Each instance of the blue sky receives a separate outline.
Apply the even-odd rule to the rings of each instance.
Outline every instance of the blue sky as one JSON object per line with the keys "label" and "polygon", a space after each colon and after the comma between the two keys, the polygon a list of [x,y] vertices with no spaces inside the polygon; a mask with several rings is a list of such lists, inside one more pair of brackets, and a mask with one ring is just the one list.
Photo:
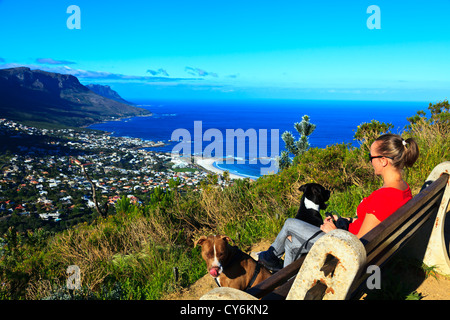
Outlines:
{"label": "blue sky", "polygon": [[[124,97],[130,99],[233,99],[256,98],[380,100],[407,100],[433,102],[448,98],[450,86],[450,1],[380,1],[305,1],[229,0],[225,1],[173,0],[155,1],[53,0],[42,1],[0,0],[0,68],[23,65],[31,68],[77,75],[82,83],[97,83],[110,85]],[[366,12],[370,4],[380,7],[381,29],[369,29],[366,23],[371,14]],[[66,23],[71,14],[66,11],[71,4],[80,7],[80,29],[69,29]]]}

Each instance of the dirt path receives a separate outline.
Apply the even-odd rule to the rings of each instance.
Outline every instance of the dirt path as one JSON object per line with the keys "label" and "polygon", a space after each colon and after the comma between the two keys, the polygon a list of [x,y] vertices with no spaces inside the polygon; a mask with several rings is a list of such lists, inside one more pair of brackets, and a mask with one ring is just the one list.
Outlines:
{"label": "dirt path", "polygon": [[422,294],[424,300],[450,300],[450,279],[442,276],[437,276],[437,279],[431,276],[429,276],[418,288],[416,291]]}
{"label": "dirt path", "polygon": [[[416,290],[422,297],[422,300],[450,300],[450,278],[438,275],[437,278],[430,276],[422,282]],[[187,289],[184,289],[179,292],[173,293],[165,297],[164,300],[198,300],[203,295],[209,291],[217,287],[216,283],[210,275],[208,274],[201,278]],[[271,244],[267,242],[262,242],[251,248],[251,251],[257,252],[267,249]]]}

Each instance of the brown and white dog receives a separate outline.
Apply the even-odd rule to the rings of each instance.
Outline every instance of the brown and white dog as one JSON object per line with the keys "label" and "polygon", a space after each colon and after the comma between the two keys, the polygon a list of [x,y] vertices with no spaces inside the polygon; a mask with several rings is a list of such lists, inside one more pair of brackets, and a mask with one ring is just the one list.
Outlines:
{"label": "brown and white dog", "polygon": [[235,288],[241,290],[246,290],[271,276],[270,271],[260,264],[247,254],[243,252],[236,246],[231,246],[228,242],[232,240],[227,236],[203,236],[194,243],[194,248],[198,243],[202,248],[201,254],[207,265],[207,269],[209,273],[215,280],[219,286]]}

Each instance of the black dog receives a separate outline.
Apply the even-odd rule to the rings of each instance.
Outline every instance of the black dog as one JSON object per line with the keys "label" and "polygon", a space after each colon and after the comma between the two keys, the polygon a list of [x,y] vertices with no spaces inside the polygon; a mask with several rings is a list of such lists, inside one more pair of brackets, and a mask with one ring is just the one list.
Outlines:
{"label": "black dog", "polygon": [[320,214],[320,209],[326,209],[328,205],[325,202],[329,200],[331,192],[319,184],[313,183],[309,183],[301,186],[299,190],[303,192],[303,195],[301,201],[300,207],[295,218],[302,220],[318,227],[323,224],[323,220]]}

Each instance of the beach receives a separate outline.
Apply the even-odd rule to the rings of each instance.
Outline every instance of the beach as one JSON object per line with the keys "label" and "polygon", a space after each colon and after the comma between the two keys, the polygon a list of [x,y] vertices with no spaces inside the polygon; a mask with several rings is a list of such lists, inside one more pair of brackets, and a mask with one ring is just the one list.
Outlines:
{"label": "beach", "polygon": [[[224,159],[214,158],[205,158],[197,156],[194,156],[194,163],[198,165],[209,171],[213,172],[217,174],[223,175],[224,171],[214,166],[214,163],[217,161],[223,160]],[[231,179],[243,179],[247,177],[235,174],[234,174],[230,172],[229,175]]]}

